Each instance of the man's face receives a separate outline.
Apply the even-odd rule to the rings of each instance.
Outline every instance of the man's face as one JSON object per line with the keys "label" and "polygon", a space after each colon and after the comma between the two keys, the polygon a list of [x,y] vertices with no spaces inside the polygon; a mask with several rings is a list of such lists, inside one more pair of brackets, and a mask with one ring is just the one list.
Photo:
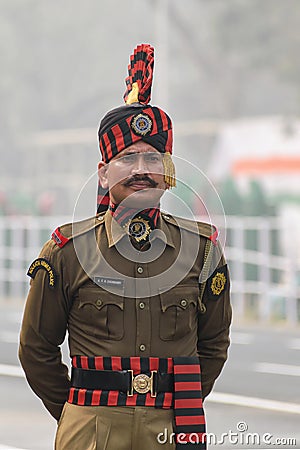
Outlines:
{"label": "man's face", "polygon": [[167,187],[164,178],[164,173],[162,160],[163,155],[152,146],[141,140],[133,144],[125,149],[116,156],[107,164],[100,162],[98,166],[100,182],[103,188],[108,188],[111,201],[115,204],[119,204],[124,201],[125,206],[144,208],[155,206],[159,203],[160,198]]}

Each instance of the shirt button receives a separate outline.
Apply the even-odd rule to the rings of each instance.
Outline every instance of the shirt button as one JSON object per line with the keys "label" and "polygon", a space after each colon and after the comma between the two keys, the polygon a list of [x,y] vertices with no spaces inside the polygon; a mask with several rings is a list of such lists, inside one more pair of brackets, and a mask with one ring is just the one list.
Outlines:
{"label": "shirt button", "polygon": [[147,347],[143,344],[142,343],[139,347],[140,351],[144,352],[146,348]]}
{"label": "shirt button", "polygon": [[143,269],[140,265],[137,269],[137,271],[140,275],[141,274],[143,273]]}
{"label": "shirt button", "polygon": [[144,302],[140,302],[139,304],[139,308],[142,309],[146,308],[145,307],[145,303]]}
{"label": "shirt button", "polygon": [[102,304],[102,300],[100,299],[99,299],[96,301],[96,305],[99,306],[103,305]]}
{"label": "shirt button", "polygon": [[184,299],[182,299],[180,303],[182,307],[186,307],[187,305],[187,301]]}

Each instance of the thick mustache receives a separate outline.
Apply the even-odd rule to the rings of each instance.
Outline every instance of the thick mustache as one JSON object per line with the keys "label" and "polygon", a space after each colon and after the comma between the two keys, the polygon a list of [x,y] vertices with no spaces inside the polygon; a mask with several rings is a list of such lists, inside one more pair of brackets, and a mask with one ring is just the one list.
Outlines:
{"label": "thick mustache", "polygon": [[151,187],[155,187],[159,184],[147,176],[133,176],[131,177],[123,183],[124,186],[128,186],[133,183],[138,182],[147,182]]}

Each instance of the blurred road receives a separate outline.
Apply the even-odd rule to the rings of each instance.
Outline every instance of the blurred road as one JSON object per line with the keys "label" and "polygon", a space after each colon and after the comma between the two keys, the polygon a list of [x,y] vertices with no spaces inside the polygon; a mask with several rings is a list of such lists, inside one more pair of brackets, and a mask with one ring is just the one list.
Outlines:
{"label": "blurred road", "polygon": [[[232,332],[232,342],[229,360],[214,390],[205,403],[208,427],[208,433],[215,433],[209,437],[210,449],[248,449],[253,448],[268,449],[300,449],[300,328],[296,330],[267,328],[258,325],[245,327],[234,326]],[[44,409],[41,403],[29,389],[18,365],[17,354],[18,334],[22,312],[20,307],[4,306],[0,305],[0,426],[0,450],[52,450],[56,424]]]}

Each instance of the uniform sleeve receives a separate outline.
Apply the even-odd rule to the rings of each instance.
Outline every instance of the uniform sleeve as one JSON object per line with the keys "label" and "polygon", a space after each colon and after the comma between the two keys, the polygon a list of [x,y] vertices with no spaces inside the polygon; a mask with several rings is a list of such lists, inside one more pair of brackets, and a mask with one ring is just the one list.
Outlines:
{"label": "uniform sleeve", "polygon": [[222,255],[217,267],[207,281],[202,300],[202,302],[205,306],[205,311],[199,312],[198,325],[198,354],[200,358],[202,377],[202,391],[204,399],[211,391],[215,381],[221,372],[227,357],[227,351],[230,343],[229,336],[229,330],[232,316],[230,300],[230,287],[229,272],[224,258]]}
{"label": "uniform sleeve", "polygon": [[24,312],[20,335],[19,358],[29,384],[38,397],[42,400],[45,406],[54,418],[58,420],[67,397],[70,383],[68,375],[68,369],[62,362],[62,357],[60,347],[64,340],[66,332],[68,316],[68,297],[69,283],[61,250],[50,240],[43,248],[39,258],[31,266],[32,280]]}

